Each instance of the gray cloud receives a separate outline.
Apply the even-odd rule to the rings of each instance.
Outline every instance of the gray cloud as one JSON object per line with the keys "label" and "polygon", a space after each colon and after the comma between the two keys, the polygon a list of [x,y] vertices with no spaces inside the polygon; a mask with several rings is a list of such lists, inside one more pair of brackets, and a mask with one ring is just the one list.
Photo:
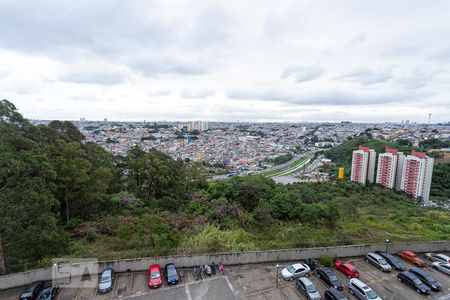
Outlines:
{"label": "gray cloud", "polygon": [[344,46],[345,48],[349,48],[357,46],[357,45],[362,43],[366,41],[367,37],[367,34],[365,33],[360,33],[358,34],[347,42],[346,42]]}
{"label": "gray cloud", "polygon": [[361,69],[356,69],[346,73],[334,78],[336,80],[348,81],[357,82],[363,85],[369,85],[378,83],[385,82],[393,78],[392,70],[385,70],[375,71],[369,70],[365,68],[359,68]]}
{"label": "gray cloud", "polygon": [[184,89],[180,91],[180,93],[182,97],[187,99],[200,98],[206,98],[214,95],[215,93],[214,91],[209,89],[195,90],[188,89]]}
{"label": "gray cloud", "polygon": [[58,79],[62,81],[67,82],[83,84],[88,84],[111,85],[120,84],[125,82],[125,77],[124,73],[120,70],[116,68],[106,67],[108,68],[91,66],[92,67],[76,67],[69,69],[67,69],[60,74],[59,73]]}
{"label": "gray cloud", "polygon": [[156,90],[150,91],[145,94],[148,96],[154,97],[161,96],[167,96],[171,94],[171,91],[167,89],[160,89]]}
{"label": "gray cloud", "polygon": [[303,66],[295,65],[291,65],[285,68],[281,74],[281,78],[284,79],[293,78],[294,82],[299,83],[300,83],[312,80],[321,77],[324,72],[324,68],[320,65],[316,64],[316,65]]}
{"label": "gray cloud", "polygon": [[161,59],[142,59],[134,61],[129,64],[130,67],[140,72],[144,76],[153,78],[157,77],[161,75],[173,74],[184,75],[201,75],[207,73],[208,67],[199,61],[186,60],[167,58],[163,58]]}
{"label": "gray cloud", "polygon": [[364,92],[333,90],[324,90],[307,93],[296,92],[272,88],[273,89],[233,89],[226,92],[226,94],[229,98],[241,100],[252,100],[275,101],[285,102],[300,105],[324,105],[333,106],[340,105],[344,106],[361,105],[372,105],[394,103],[398,103],[408,101],[416,101],[423,95],[419,95],[412,93],[405,93],[401,92],[395,93]]}

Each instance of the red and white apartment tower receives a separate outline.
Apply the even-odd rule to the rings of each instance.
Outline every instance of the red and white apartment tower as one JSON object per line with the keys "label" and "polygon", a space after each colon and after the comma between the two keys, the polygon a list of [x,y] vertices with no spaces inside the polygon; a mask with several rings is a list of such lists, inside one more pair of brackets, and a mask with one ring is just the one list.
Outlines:
{"label": "red and white apartment tower", "polygon": [[404,155],[396,149],[391,149],[386,146],[386,152],[378,155],[378,160],[377,175],[376,179],[376,183],[382,185],[383,187],[393,189],[394,187],[398,190],[400,187],[400,185],[396,183],[401,181],[401,176],[403,164]]}
{"label": "red and white apartment tower", "polygon": [[431,182],[433,167],[434,159],[425,155],[425,153],[417,152],[413,150],[411,154],[406,156],[404,160],[403,167],[400,189],[404,191],[407,194],[417,199],[417,198],[422,197],[425,206],[429,204],[429,197]]}
{"label": "red and white apartment tower", "polygon": [[361,183],[359,184],[373,183],[374,181],[375,169],[376,153],[374,149],[370,149],[367,147],[359,146],[357,150],[353,151],[351,177],[351,181]]}

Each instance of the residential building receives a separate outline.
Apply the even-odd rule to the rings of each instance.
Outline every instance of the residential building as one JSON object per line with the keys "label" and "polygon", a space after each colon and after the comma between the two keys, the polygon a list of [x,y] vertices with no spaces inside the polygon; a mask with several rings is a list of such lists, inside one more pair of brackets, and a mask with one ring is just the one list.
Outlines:
{"label": "residential building", "polygon": [[361,183],[359,184],[373,183],[374,181],[375,169],[376,153],[374,149],[370,149],[367,147],[359,146],[358,150],[353,151],[351,177],[351,181]]}
{"label": "residential building", "polygon": [[433,167],[434,159],[425,155],[425,153],[417,152],[413,150],[411,154],[406,156],[403,165],[403,170],[401,184],[401,189],[407,194],[411,196],[416,199],[420,197],[424,200],[424,205],[429,205],[429,197],[431,182]]}
{"label": "residential building", "polygon": [[385,153],[379,154],[378,159],[377,175],[376,179],[376,183],[386,188],[390,188],[390,189],[394,188],[397,173],[398,149],[391,149],[387,147]]}

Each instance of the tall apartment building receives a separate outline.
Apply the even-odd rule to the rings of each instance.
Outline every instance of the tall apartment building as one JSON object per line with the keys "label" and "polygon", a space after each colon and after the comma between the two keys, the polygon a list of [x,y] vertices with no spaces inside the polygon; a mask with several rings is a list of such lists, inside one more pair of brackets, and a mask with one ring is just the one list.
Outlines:
{"label": "tall apartment building", "polygon": [[404,160],[402,176],[400,188],[402,190],[407,194],[415,198],[423,197],[424,205],[429,205],[429,197],[431,182],[433,167],[434,159],[425,155],[425,153],[417,152],[413,150],[411,154],[406,156]]}
{"label": "tall apartment building", "polygon": [[378,161],[376,183],[381,185],[386,188],[390,188],[390,189],[394,188],[397,176],[398,154],[398,150],[394,149],[387,148],[385,153],[378,154]]}
{"label": "tall apartment building", "polygon": [[375,169],[376,153],[374,149],[370,149],[367,147],[359,146],[357,150],[353,151],[352,160],[351,181],[361,183],[359,184],[373,183],[374,181]]}
{"label": "tall apartment building", "polygon": [[209,122],[207,121],[196,121],[192,122],[188,122],[187,127],[188,131],[198,130],[199,131],[204,131],[209,129]]}

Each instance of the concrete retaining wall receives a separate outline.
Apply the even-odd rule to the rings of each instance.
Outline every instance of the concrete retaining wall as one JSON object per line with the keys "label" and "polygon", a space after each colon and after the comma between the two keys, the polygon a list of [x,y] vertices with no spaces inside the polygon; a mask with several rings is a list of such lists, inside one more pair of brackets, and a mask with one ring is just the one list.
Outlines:
{"label": "concrete retaining wall", "polygon": [[[226,265],[253,264],[258,263],[294,261],[302,260],[308,258],[318,258],[323,255],[330,255],[338,257],[348,257],[363,256],[367,253],[379,250],[384,251],[386,248],[386,244],[364,244],[360,245],[329,247],[274,250],[222,253],[185,255],[154,257],[130,259],[99,262],[99,270],[109,267],[113,268],[117,272],[140,271],[146,271],[151,264],[159,264],[163,266],[167,263],[171,262],[180,267],[189,267],[213,262],[217,263],[221,261]],[[22,286],[37,280],[51,280],[52,268],[38,269],[21,273],[0,276],[0,290],[9,288]],[[388,245],[388,251],[394,253],[403,250],[409,250],[420,253],[427,252],[435,252],[450,251],[450,241],[435,241],[437,242],[417,243],[393,243]]]}

